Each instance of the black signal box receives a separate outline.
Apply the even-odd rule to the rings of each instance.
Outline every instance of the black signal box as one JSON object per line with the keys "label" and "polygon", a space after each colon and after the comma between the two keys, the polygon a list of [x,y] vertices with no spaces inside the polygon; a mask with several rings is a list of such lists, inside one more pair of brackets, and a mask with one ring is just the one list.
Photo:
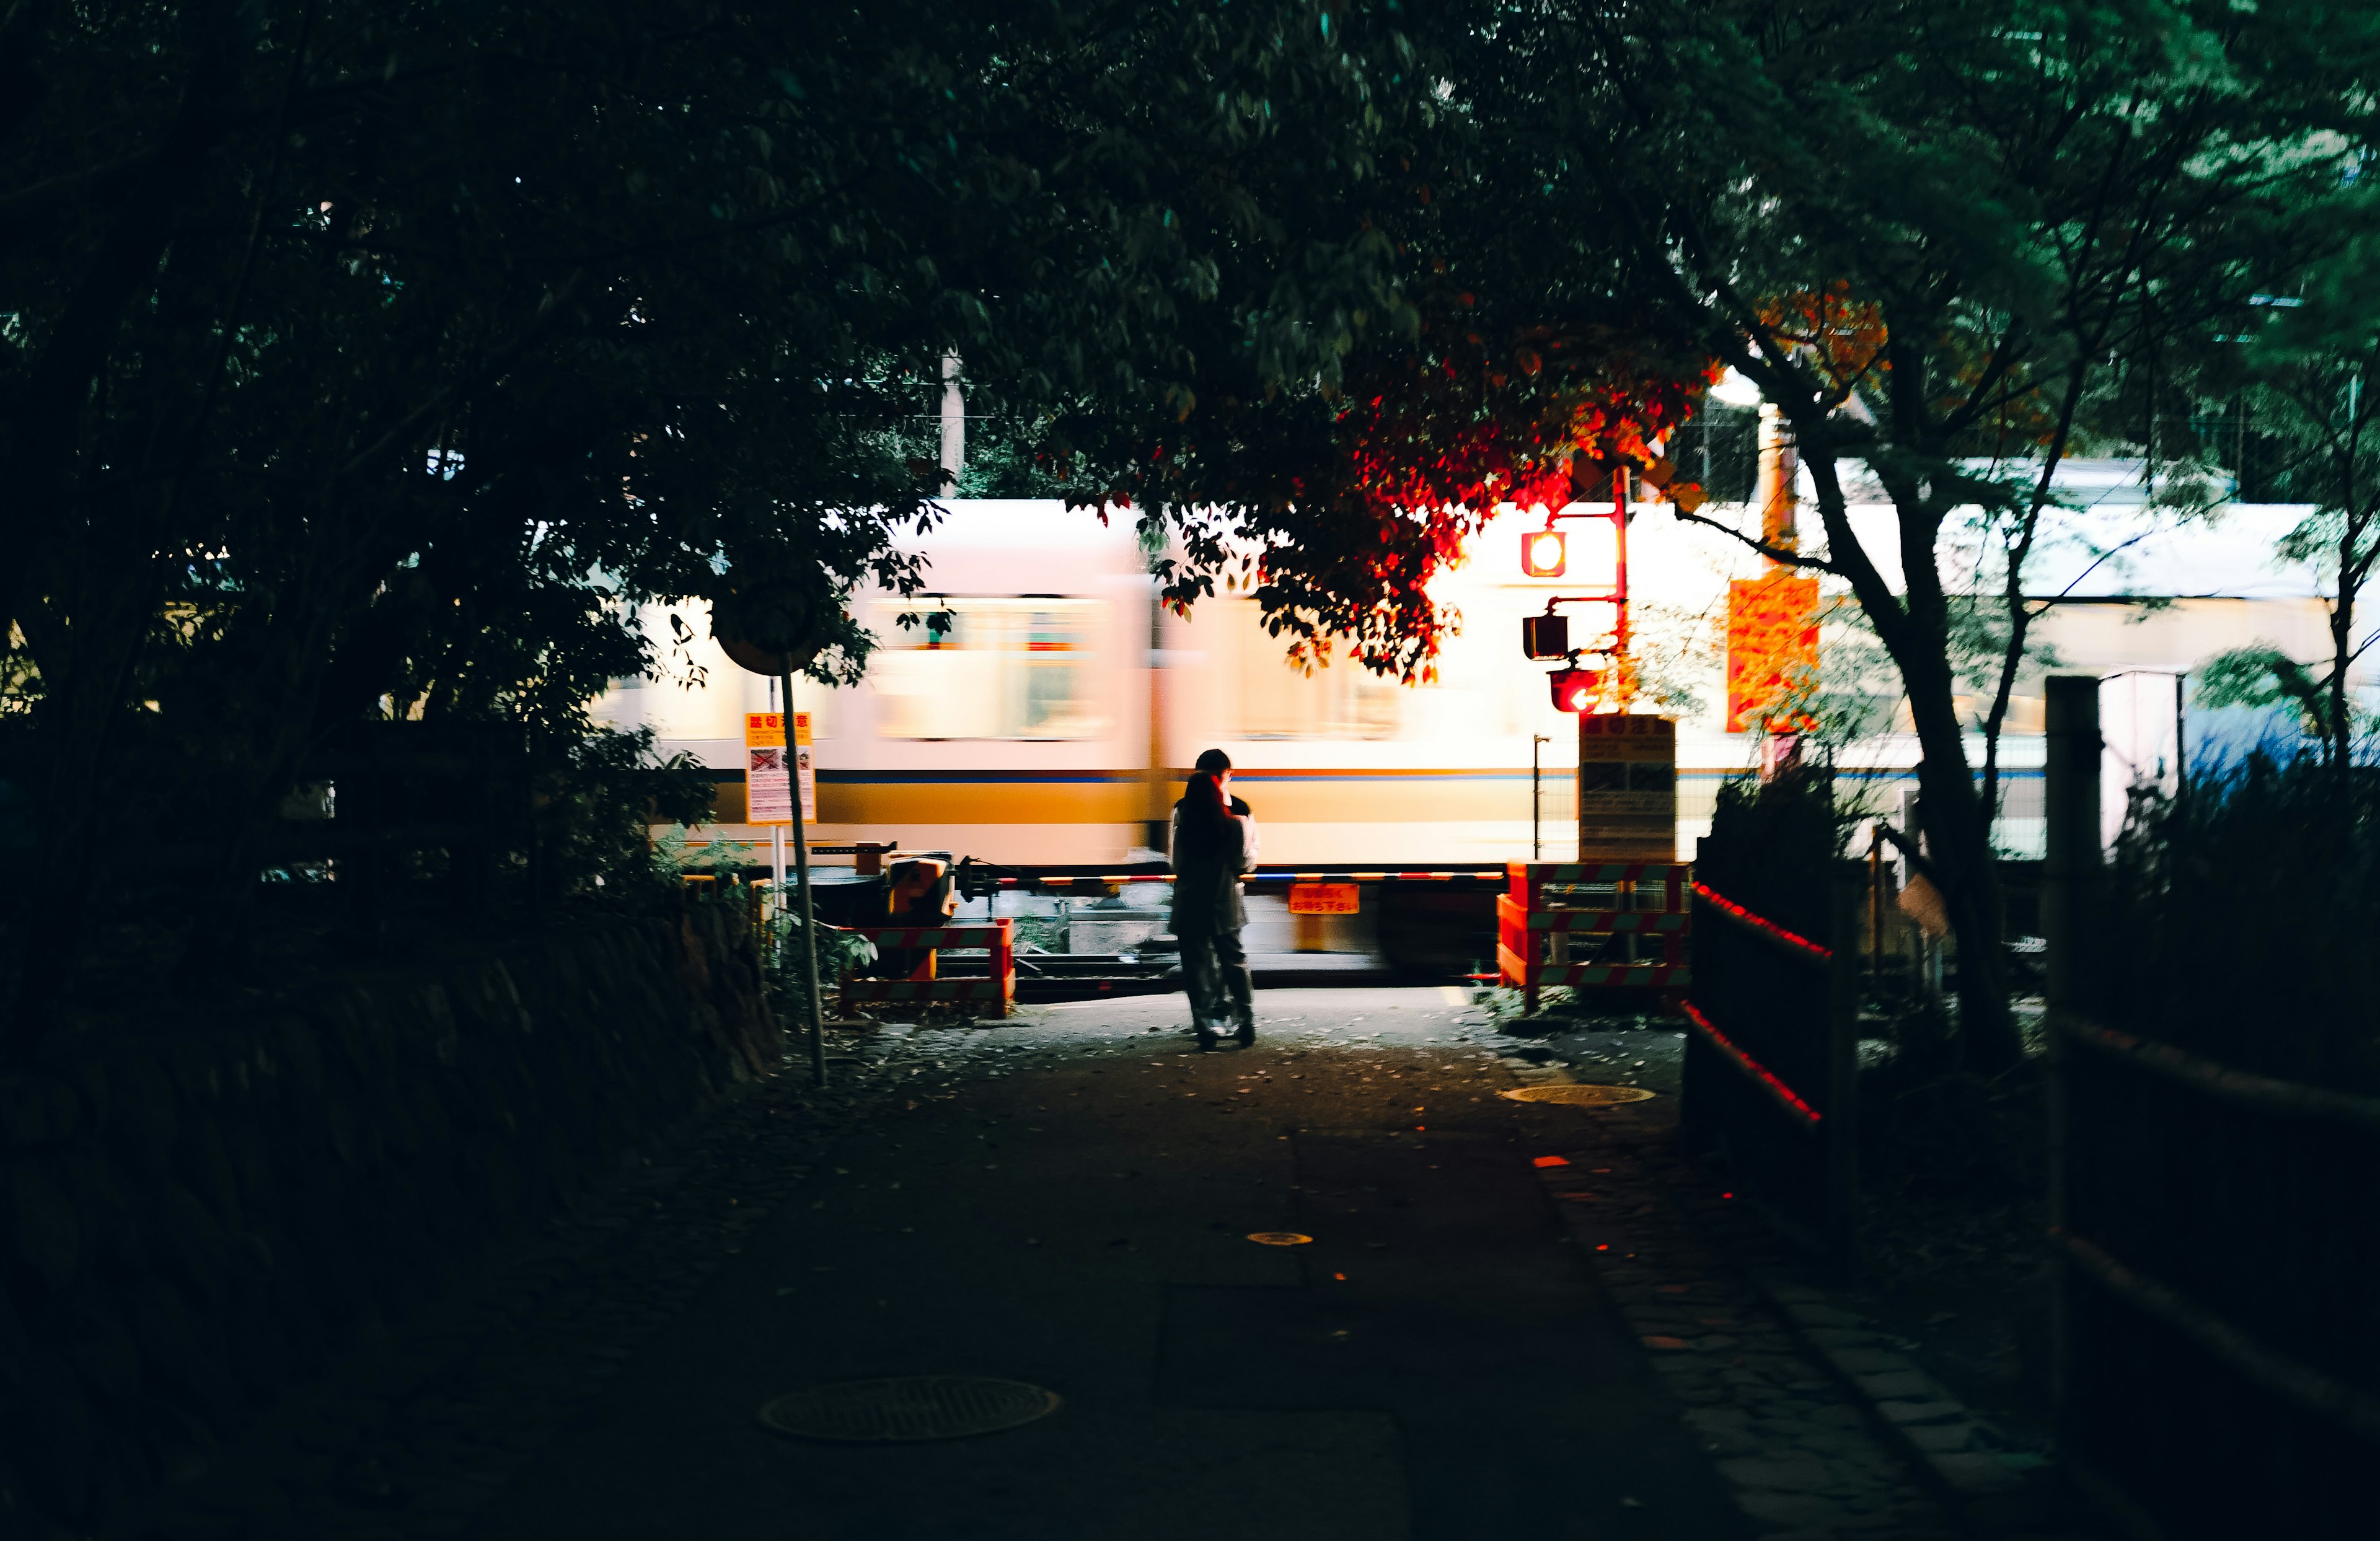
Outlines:
{"label": "black signal box", "polygon": [[1570,653],[1568,617],[1554,613],[1524,617],[1523,622],[1524,656],[1531,660],[1562,659]]}

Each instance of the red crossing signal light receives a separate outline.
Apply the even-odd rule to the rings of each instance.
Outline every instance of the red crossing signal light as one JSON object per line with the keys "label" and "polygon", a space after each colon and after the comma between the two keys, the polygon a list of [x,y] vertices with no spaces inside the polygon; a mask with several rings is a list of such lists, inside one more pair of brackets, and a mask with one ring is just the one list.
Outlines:
{"label": "red crossing signal light", "polygon": [[1556,671],[1549,677],[1553,705],[1557,710],[1568,712],[1585,712],[1600,698],[1603,677],[1602,671],[1573,667]]}

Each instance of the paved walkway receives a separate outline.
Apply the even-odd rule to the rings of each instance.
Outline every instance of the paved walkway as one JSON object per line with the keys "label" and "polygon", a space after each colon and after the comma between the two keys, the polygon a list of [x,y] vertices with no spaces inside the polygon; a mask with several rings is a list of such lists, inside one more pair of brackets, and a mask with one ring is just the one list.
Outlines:
{"label": "paved walkway", "polygon": [[[280,1508],[195,1535],[636,1538],[1065,1541],[1298,1538],[1939,1536],[1941,1523],[1814,1369],[1763,1335],[1751,1377],[1796,1387],[1777,1416],[1759,1416],[1742,1356],[1706,1340],[1702,1377],[1680,1381],[1655,1326],[1687,1307],[1731,1324],[1742,1303],[1714,1283],[1650,1278],[1636,1259],[1599,1253],[1585,1205],[1548,1190],[1536,1158],[1568,1151],[1583,1177],[1607,1147],[1632,1188],[1629,1146],[1658,1132],[1661,1111],[1615,1115],[1499,1098],[1517,1080],[1558,1076],[1672,1085],[1676,1040],[1667,1034],[1597,1035],[1601,1062],[1542,1063],[1508,1056],[1453,989],[1266,991],[1259,1044],[1199,1056],[1182,1035],[1178,997],[1043,1007],[1003,1027],[882,1034],[845,1078],[873,1089],[844,1134],[795,1167],[783,1150],[800,1109],[755,1103],[698,1180],[599,1217],[633,1232],[650,1212],[670,1246],[622,1246],[571,1269],[549,1267],[507,1311],[478,1318],[483,1355],[513,1354],[510,1369],[480,1374],[460,1328],[431,1370],[391,1371],[353,1433],[320,1441],[310,1474],[280,1481]],[[1065,1404],[1038,1424],[976,1439],[884,1448],[807,1442],[771,1433],[755,1414],[772,1395],[821,1381],[913,1373],[992,1374],[1053,1388]],[[1245,1239],[1264,1229],[1310,1233],[1311,1246],[1266,1248]],[[1649,1217],[1658,1197],[1635,1192],[1629,1212]]]}

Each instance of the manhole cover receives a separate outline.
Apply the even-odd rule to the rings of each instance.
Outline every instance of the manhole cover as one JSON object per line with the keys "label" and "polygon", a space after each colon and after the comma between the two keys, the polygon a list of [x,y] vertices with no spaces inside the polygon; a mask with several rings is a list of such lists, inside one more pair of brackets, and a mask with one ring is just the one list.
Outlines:
{"label": "manhole cover", "polygon": [[760,1409],[760,1420],[774,1430],[802,1438],[853,1442],[903,1442],[955,1438],[1009,1429],[1043,1417],[1062,1404],[1058,1394],[1026,1383],[998,1378],[953,1376],[917,1376],[848,1381],[818,1386],[779,1397]]}
{"label": "manhole cover", "polygon": [[1277,1232],[1261,1232],[1250,1233],[1246,1239],[1257,1244],[1271,1246],[1291,1246],[1309,1244],[1314,1240],[1310,1235],[1291,1232],[1281,1231]]}
{"label": "manhole cover", "polygon": [[1643,1087],[1617,1086],[1565,1083],[1531,1086],[1504,1091],[1500,1095],[1510,1099],[1583,1106],[1602,1106],[1649,1099],[1657,1094]]}

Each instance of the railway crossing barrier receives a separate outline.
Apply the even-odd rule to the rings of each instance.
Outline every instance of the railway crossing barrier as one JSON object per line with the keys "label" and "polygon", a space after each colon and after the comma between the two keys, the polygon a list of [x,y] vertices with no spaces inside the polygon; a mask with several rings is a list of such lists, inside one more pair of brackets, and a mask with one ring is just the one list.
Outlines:
{"label": "railway crossing barrier", "polygon": [[[885,926],[841,928],[845,933],[868,938],[881,952],[925,953],[926,956],[911,977],[897,979],[856,978],[846,965],[839,986],[844,1007],[865,1003],[956,1002],[982,1007],[982,1015],[1010,1015],[1015,1000],[1015,971],[1013,919],[1002,917],[986,924],[940,927]],[[985,977],[939,977],[939,953],[941,950],[987,949],[990,964]]]}
{"label": "railway crossing barrier", "polygon": [[[1176,875],[1162,861],[1117,866],[1062,866],[1047,864],[1010,868],[968,857],[953,869],[960,892],[971,900],[1011,891],[1064,894],[1136,884],[1172,884]],[[1272,885],[1294,886],[1307,883],[1417,884],[1462,887],[1504,882],[1506,873],[1500,868],[1472,866],[1425,869],[1368,868],[1341,864],[1311,868],[1290,865],[1264,865],[1242,877],[1252,892],[1265,892]]]}
{"label": "railway crossing barrier", "polygon": [[[1848,1272],[1854,1265],[1858,1196],[1854,1122],[1860,985],[1856,927],[1866,878],[1863,863],[1836,861],[1823,870],[1824,892],[1803,895],[1802,906],[1828,921],[1818,939],[1774,920],[1704,880],[1694,882],[1697,965],[1692,994],[1679,1002],[1689,1029],[1682,1077],[1681,1120],[1691,1138],[1720,1147],[1730,1160],[1737,1188],[1802,1246]],[[1739,870],[1706,838],[1696,876]]]}
{"label": "railway crossing barrier", "polygon": [[[1525,1012],[1536,1013],[1543,988],[1682,989],[1692,982],[1686,946],[1693,925],[1685,902],[1690,868],[1680,863],[1512,863],[1507,864],[1508,891],[1497,897],[1499,982],[1523,991]],[[1616,940],[1624,953],[1619,961],[1572,958],[1583,939],[1600,953]],[[1638,958],[1636,953],[1647,942],[1659,948],[1658,959]]]}

